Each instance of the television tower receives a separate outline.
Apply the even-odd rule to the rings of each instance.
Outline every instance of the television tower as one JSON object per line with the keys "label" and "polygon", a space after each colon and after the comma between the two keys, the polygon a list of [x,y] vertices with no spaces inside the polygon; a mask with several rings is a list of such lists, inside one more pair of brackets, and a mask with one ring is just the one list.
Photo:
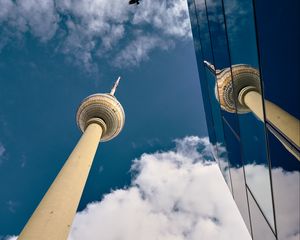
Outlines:
{"label": "television tower", "polygon": [[76,118],[78,127],[84,133],[47,192],[21,232],[17,240],[63,240],[67,239],[87,178],[99,143],[111,140],[121,132],[125,121],[125,114],[122,106],[114,95],[120,80],[120,76],[115,83],[110,93],[98,94],[91,95],[84,99],[78,108]]}
{"label": "television tower", "polygon": [[[204,61],[204,63],[208,69],[216,75],[217,79],[215,89],[215,95],[220,104],[222,109],[228,112],[241,114],[249,112],[253,112],[259,120],[264,122],[263,105],[260,84],[260,78],[258,70],[246,64],[242,64],[232,65],[231,68],[225,68],[221,70],[216,69],[211,63]],[[269,123],[286,137],[283,137],[275,131],[272,131],[273,135],[284,145],[284,147],[300,161],[300,121],[296,118],[275,104],[267,100],[264,100],[264,104],[267,112],[266,117]],[[290,139],[288,142],[285,138]]]}

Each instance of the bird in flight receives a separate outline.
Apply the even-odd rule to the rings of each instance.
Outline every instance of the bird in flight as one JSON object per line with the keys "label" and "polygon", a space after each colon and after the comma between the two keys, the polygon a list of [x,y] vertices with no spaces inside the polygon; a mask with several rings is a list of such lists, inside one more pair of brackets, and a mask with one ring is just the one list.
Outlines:
{"label": "bird in flight", "polygon": [[129,4],[137,4],[138,5],[139,4],[139,0],[129,0]]}

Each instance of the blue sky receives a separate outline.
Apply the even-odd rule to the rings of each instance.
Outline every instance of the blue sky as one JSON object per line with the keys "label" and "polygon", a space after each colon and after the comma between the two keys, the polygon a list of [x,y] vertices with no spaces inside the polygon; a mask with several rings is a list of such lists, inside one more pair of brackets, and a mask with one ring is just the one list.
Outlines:
{"label": "blue sky", "polygon": [[[128,6],[125,0],[106,1],[102,0],[91,1],[51,0],[40,1],[30,0],[17,1],[0,0],[0,101],[0,236],[17,235],[22,228],[72,150],[81,134],[75,123],[75,113],[82,99],[92,93],[108,91],[119,74],[123,78],[116,94],[125,109],[126,121],[123,131],[116,139],[100,145],[78,209],[82,214],[77,216],[71,239],[92,239],[97,237],[97,229],[106,229],[110,227],[99,220],[109,216],[104,206],[113,206],[115,198],[124,197],[129,205],[125,209],[134,209],[141,202],[135,191],[147,192],[150,188],[145,171],[149,165],[152,171],[162,164],[164,170],[150,176],[158,183],[165,174],[171,185],[155,185],[161,195],[149,197],[150,208],[144,205],[138,211],[144,213],[148,211],[168,212],[173,220],[169,222],[164,221],[163,229],[168,230],[162,239],[195,239],[201,235],[213,239],[226,235],[234,237],[248,236],[216,165],[205,162],[208,156],[203,153],[207,146],[207,133],[196,63],[185,0],[163,1],[143,0],[139,6]],[[183,196],[198,196],[191,199],[182,198],[188,203],[207,205],[207,209],[188,208],[188,212],[197,212],[196,219],[191,215],[174,215],[167,205],[156,206],[152,197],[173,203]],[[175,188],[181,184],[171,179],[180,179],[181,171],[195,174],[190,188],[180,187],[179,196],[172,197]],[[150,221],[143,224],[150,238],[162,230]],[[132,220],[131,233],[125,234],[128,239],[141,239],[136,236],[134,222],[148,217],[143,214]],[[93,201],[100,214],[89,218],[87,204]],[[194,190],[205,179],[211,179],[211,184],[201,190]],[[192,220],[198,222],[199,227],[191,230],[191,227],[181,228],[184,221],[193,226]],[[231,207],[226,211],[209,211],[213,208],[222,209],[224,203]],[[84,227],[92,218],[96,224],[90,230]],[[179,161],[182,167],[168,174]],[[218,199],[224,193],[226,199],[219,206]],[[132,166],[137,168],[136,178],[132,178]],[[235,224],[241,225],[241,231],[232,231]],[[112,233],[108,231],[105,239],[114,239]],[[132,214],[120,208],[119,214]],[[214,192],[210,189],[219,186],[221,190]],[[189,181],[185,173],[181,182]],[[111,212],[111,219],[117,216],[115,212]],[[93,237],[86,236],[87,232],[93,233]],[[171,231],[176,227],[180,233]],[[203,171],[210,176],[200,175]],[[192,135],[200,137],[183,138]],[[121,226],[118,233],[122,235]]]}

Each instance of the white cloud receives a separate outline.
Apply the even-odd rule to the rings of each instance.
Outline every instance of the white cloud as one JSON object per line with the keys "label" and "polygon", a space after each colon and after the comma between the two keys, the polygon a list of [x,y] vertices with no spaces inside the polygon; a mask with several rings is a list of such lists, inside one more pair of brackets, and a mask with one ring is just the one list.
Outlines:
{"label": "white cloud", "polygon": [[[17,240],[17,236],[6,236],[6,237],[4,237],[4,240]],[[2,239],[0,238],[0,239]],[[1,236],[0,236],[1,237]]]}
{"label": "white cloud", "polygon": [[[151,240],[155,239],[164,240],[180,240],[189,239],[193,240],[206,239],[250,239],[248,233],[216,164],[205,160],[210,157],[208,139],[201,139],[197,137],[189,137],[182,140],[176,140],[176,149],[166,152],[159,152],[152,154],[143,154],[140,159],[134,160],[133,169],[137,173],[130,187],[116,190],[106,196],[99,202],[90,203],[85,210],[77,214],[71,230],[69,240],[86,239],[116,239],[129,240],[136,239]],[[202,150],[200,154],[197,150]]]}
{"label": "white cloud", "polygon": [[[54,35],[57,42],[56,50],[65,53],[68,58],[72,60],[75,64],[82,65],[89,71],[94,71],[97,67],[97,62],[103,58],[121,67],[140,64],[138,62],[148,59],[148,55],[154,48],[166,49],[171,46],[170,42],[180,39],[182,40],[191,37],[191,32],[186,0],[166,0],[162,1],[158,0],[143,0],[139,6],[128,5],[128,1],[124,0],[116,0],[112,1],[102,0],[46,0],[42,1],[34,0],[0,0],[1,9],[0,12],[0,25],[5,27],[5,35],[0,43],[2,47],[9,42],[9,38],[19,36],[28,31],[43,42],[53,39]],[[124,61],[129,60],[125,65],[120,63]],[[136,45],[139,49],[135,49]]]}
{"label": "white cloud", "polygon": [[12,32],[21,32],[30,31],[34,36],[38,37],[41,41],[45,41],[51,39],[55,33],[58,26],[58,14],[55,9],[53,0],[45,0],[41,1],[35,0],[18,0],[14,1],[10,0],[0,0],[0,4],[1,8],[0,13],[0,24],[6,24],[12,28]]}
{"label": "white cloud", "polygon": [[0,156],[1,158],[4,154],[6,150],[4,147],[1,143],[0,141]]}
{"label": "white cloud", "polygon": [[59,21],[58,15],[55,9],[53,0],[45,0],[41,1],[37,0],[16,0],[16,6],[18,17],[23,17],[26,22],[28,27],[32,31],[33,35],[39,38],[43,41],[45,41],[53,37],[55,33],[58,26],[58,19]]}
{"label": "white cloud", "polygon": [[8,17],[14,6],[13,2],[10,0],[0,0],[0,7],[1,5],[0,12],[0,21],[6,20],[7,16]]}
{"label": "white cloud", "polygon": [[6,202],[7,207],[10,212],[12,213],[16,213],[16,211],[20,204],[19,202],[12,200],[10,200]]}
{"label": "white cloud", "polygon": [[[143,154],[140,158],[133,161],[132,169],[135,174],[130,186],[122,189],[115,190],[104,196],[102,200],[91,203],[82,211],[77,213],[70,233],[69,240],[93,239],[112,240],[118,239],[125,240],[141,239],[146,240],[189,240],[210,239],[231,240],[250,239],[249,235],[217,165],[210,161],[211,147],[207,138],[187,137],[176,141],[175,149],[165,152],[158,152],[151,154]],[[273,180],[277,211],[277,222],[280,226],[279,233],[280,239],[293,240],[298,239],[299,235],[299,194],[299,190],[296,183],[299,179],[299,172],[285,172],[282,168],[273,169]],[[250,171],[254,170],[255,174],[251,175],[257,186],[263,186],[261,181],[268,172],[268,168],[257,165],[249,165],[245,167]],[[267,232],[263,229],[256,229],[256,236],[267,236]],[[8,239],[15,240],[15,236]],[[289,194],[295,192],[293,196]]]}
{"label": "white cloud", "polygon": [[[208,160],[212,151],[208,138],[189,137],[175,141],[177,146],[173,151],[144,154],[138,159],[134,160],[133,169],[137,173],[132,183],[128,188],[116,190],[104,197],[101,201],[89,204],[85,210],[76,215],[69,240],[86,239],[102,239],[106,240],[117,239],[128,240],[134,239],[187,240],[210,239],[251,239],[234,203],[217,165]],[[300,198],[298,185],[294,183],[299,182],[299,172],[287,172],[280,168],[272,169],[273,179],[273,189],[275,196],[276,212],[279,235],[281,239],[292,240],[299,239],[299,204]],[[257,197],[264,194],[264,181],[269,172],[268,167],[257,165],[246,165],[247,173],[254,172],[246,179],[257,186],[254,192]],[[265,228],[256,229],[256,235],[261,236],[266,235]],[[265,211],[272,211],[267,204],[262,202]],[[289,205],[286,201],[286,196],[289,196]],[[240,169],[231,169],[231,171],[240,171]],[[235,178],[235,184],[238,184],[239,180]],[[265,201],[271,200],[265,197]]]}
{"label": "white cloud", "polygon": [[133,18],[133,23],[138,25],[139,24],[150,24],[163,31],[163,32],[172,36],[182,37],[183,38],[191,36],[190,26],[190,22],[187,9],[187,1],[183,0],[179,0],[175,1],[144,1],[142,8],[138,8]]}
{"label": "white cloud", "polygon": [[125,240],[141,239],[146,240],[190,240],[209,239],[232,240],[236,239],[251,240],[249,235],[218,168],[215,163],[207,160],[211,158],[208,138],[188,137],[181,140],[176,140],[176,148],[170,151],[151,154],[143,154],[140,158],[133,161],[132,170],[136,173],[131,185],[127,188],[116,190],[104,196],[101,201],[88,204],[87,208],[76,215],[68,240],[87,239],[91,240],[95,239],[112,240],[116,239]]}
{"label": "white cloud", "polygon": [[0,166],[2,162],[2,161],[4,157],[4,155],[6,150],[2,143],[0,141]]}
{"label": "white cloud", "polygon": [[119,52],[115,60],[114,61],[114,65],[122,67],[123,66],[127,67],[133,65],[137,65],[143,60],[147,60],[149,52],[156,48],[166,50],[174,44],[171,42],[167,42],[156,36],[152,36],[150,35],[146,36],[140,35],[133,41],[128,44],[124,49]]}

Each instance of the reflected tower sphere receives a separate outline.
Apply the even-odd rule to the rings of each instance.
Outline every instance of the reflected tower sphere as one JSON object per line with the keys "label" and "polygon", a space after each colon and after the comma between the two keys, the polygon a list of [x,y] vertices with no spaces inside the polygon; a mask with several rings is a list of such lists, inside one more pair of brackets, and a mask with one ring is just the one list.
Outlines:
{"label": "reflected tower sphere", "polygon": [[259,73],[257,69],[245,64],[237,64],[239,65],[234,65],[230,68],[226,68],[221,70],[216,70],[217,76],[217,83],[215,87],[215,93],[216,97],[220,104],[222,109],[228,112],[235,113],[233,112],[243,113],[247,113],[251,111],[244,101],[244,95],[249,91],[255,91],[261,93]]}
{"label": "reflected tower sphere", "polygon": [[[284,147],[300,161],[299,148],[300,150],[300,121],[296,118],[275,104],[267,100],[262,101],[259,71],[249,65],[243,64],[232,65],[231,67],[220,70],[216,69],[211,63],[204,61],[204,63],[208,69],[216,75],[215,95],[222,109],[228,112],[241,114],[251,112],[261,121],[264,122],[265,117],[263,113],[263,105],[265,105],[268,110],[267,115],[267,121],[286,137],[283,137],[275,132],[273,134],[284,146]],[[289,138],[289,142],[285,140]],[[289,144],[290,141],[294,144]]]}

